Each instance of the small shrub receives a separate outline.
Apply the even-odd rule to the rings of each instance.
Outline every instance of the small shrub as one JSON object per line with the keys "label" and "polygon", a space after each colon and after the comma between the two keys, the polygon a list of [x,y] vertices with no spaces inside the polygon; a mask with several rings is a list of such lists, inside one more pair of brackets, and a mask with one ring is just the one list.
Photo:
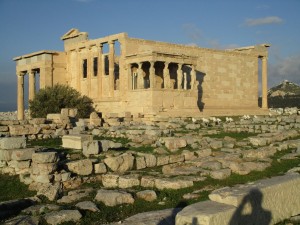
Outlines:
{"label": "small shrub", "polygon": [[44,118],[50,113],[60,113],[62,108],[78,108],[78,113],[77,117],[81,118],[85,118],[89,117],[90,113],[94,111],[94,109],[92,105],[92,101],[89,97],[85,96],[81,96],[79,92],[71,87],[64,85],[57,84],[52,87],[46,87],[45,89],[41,89],[35,96],[34,99],[29,101],[29,107],[32,118],[37,118],[41,117]]}

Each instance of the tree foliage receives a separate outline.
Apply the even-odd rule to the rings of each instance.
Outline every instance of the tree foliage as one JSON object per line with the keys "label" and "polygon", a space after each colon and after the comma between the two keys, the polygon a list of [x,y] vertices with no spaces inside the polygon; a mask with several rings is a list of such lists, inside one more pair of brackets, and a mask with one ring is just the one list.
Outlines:
{"label": "tree foliage", "polygon": [[29,107],[32,118],[37,118],[41,117],[45,118],[49,113],[60,113],[62,108],[77,108],[78,112],[77,117],[81,118],[85,118],[89,117],[90,113],[94,111],[94,109],[92,105],[92,101],[89,97],[85,96],[81,96],[78,91],[66,85],[57,84],[52,87],[48,87],[39,90],[39,92],[35,95],[34,99],[29,101]]}

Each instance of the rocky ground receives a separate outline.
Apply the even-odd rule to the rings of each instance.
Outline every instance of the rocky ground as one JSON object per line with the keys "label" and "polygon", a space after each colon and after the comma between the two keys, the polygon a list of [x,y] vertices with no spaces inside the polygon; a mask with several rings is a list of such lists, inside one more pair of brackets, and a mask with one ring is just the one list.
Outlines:
{"label": "rocky ground", "polygon": [[[119,224],[173,224],[177,211],[185,205],[178,202],[188,204],[199,201],[210,192],[227,184],[232,177],[238,176],[240,180],[232,182],[240,183],[249,175],[249,181],[254,175],[262,174],[266,171],[274,171],[273,166],[284,166],[281,172],[292,170],[296,171],[300,163],[300,117],[297,110],[288,110],[270,111],[274,115],[253,117],[220,118],[208,118],[204,120],[200,118],[176,119],[162,118],[149,121],[133,121],[126,118],[107,118],[105,123],[99,126],[85,120],[80,120],[75,124],[53,125],[40,120],[38,124],[26,123],[22,125],[2,122],[3,136],[8,136],[13,132],[24,135],[31,139],[55,137],[62,138],[62,146],[37,148],[28,148],[31,150],[12,150],[10,156],[3,147],[5,143],[0,144],[0,172],[10,174],[19,174],[21,181],[29,185],[31,189],[39,191],[36,197],[17,201],[0,203],[0,209],[5,209],[0,216],[5,219],[5,213],[19,206],[21,214],[11,219],[6,224],[16,224],[21,221],[37,225],[39,221],[55,224],[70,221],[83,224],[104,223],[122,220]],[[131,206],[135,208],[156,209],[165,209],[136,215],[125,220],[117,215],[105,220],[101,220],[104,210],[113,209],[109,213],[122,214],[122,211],[130,210]],[[29,126],[41,128],[31,135]],[[25,140],[15,139],[14,144],[19,142],[22,147]],[[76,143],[84,144],[78,150]],[[45,202],[41,196],[50,199]],[[85,141],[81,138],[93,137]],[[81,141],[77,142],[78,137]]]}

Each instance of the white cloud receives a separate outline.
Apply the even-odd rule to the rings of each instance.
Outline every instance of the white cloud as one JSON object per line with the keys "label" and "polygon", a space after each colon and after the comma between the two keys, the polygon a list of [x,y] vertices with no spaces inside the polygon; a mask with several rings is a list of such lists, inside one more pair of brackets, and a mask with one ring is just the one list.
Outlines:
{"label": "white cloud", "polygon": [[202,31],[194,24],[183,24],[183,29],[186,34],[192,41],[197,43],[198,42],[202,39]]}
{"label": "white cloud", "polygon": [[268,75],[269,79],[269,86],[271,87],[278,84],[279,83],[284,80],[288,80],[295,83],[300,84],[300,55],[294,55],[296,56],[291,56],[281,60],[278,60],[276,64],[270,64],[269,67],[269,71]]}
{"label": "white cloud", "polygon": [[270,24],[279,24],[283,22],[283,19],[279,18],[281,17],[274,16],[270,16],[268,17],[253,19],[246,19],[245,23],[243,23],[247,26],[256,26]]}

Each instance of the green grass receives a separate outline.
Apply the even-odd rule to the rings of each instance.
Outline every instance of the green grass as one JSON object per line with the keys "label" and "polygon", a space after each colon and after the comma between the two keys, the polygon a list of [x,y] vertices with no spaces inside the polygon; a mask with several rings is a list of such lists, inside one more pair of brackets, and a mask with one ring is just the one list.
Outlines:
{"label": "green grass", "polygon": [[[192,187],[176,190],[155,190],[157,194],[157,200],[153,202],[148,202],[138,199],[137,199],[133,205],[126,205],[128,204],[112,207],[107,207],[100,203],[97,204],[101,212],[93,213],[86,212],[83,217],[81,224],[92,224],[107,223],[122,220],[138,213],[176,207],[188,205],[201,201],[208,200],[209,191],[204,189],[208,187],[212,190],[227,186],[233,186],[239,184],[241,184],[275,176],[282,175],[292,168],[300,165],[300,158],[289,160],[277,160],[283,155],[290,152],[290,150],[275,153],[271,166],[265,170],[260,172],[255,170],[247,175],[232,174],[229,178],[222,180],[216,180],[208,177],[205,181],[199,182],[194,182],[194,186]],[[185,194],[190,193],[197,190],[201,190],[198,194],[201,196],[196,199],[185,200],[181,197]],[[143,190],[146,188],[138,187],[135,191]],[[157,204],[163,201],[164,205]]]}
{"label": "green grass", "polygon": [[60,138],[50,138],[48,139],[39,139],[31,140],[27,140],[27,147],[33,147],[37,146],[51,148],[62,148],[62,139]]}
{"label": "green grass", "polygon": [[256,136],[258,135],[254,133],[242,132],[237,133],[233,132],[221,132],[223,133],[213,134],[203,135],[206,137],[214,138],[218,138],[222,139],[227,136],[230,137],[234,138],[239,141],[252,136]]}
{"label": "green grass", "polygon": [[0,202],[2,201],[6,201],[16,199],[20,199],[22,198],[34,196],[36,193],[35,191],[29,191],[27,186],[25,184],[21,183],[18,176],[12,176],[1,174],[0,175]]}
{"label": "green grass", "polygon": [[96,140],[109,140],[115,142],[122,143],[120,144],[125,145],[130,142],[129,139],[125,138],[117,138],[106,136],[93,136],[93,139]]}

